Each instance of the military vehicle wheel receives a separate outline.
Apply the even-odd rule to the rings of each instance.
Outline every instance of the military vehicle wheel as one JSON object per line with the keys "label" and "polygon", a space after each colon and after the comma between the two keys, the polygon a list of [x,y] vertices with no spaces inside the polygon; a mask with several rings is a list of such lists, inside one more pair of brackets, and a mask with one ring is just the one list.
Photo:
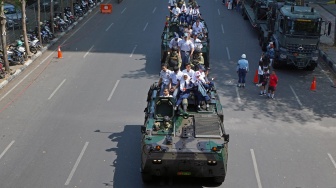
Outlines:
{"label": "military vehicle wheel", "polygon": [[310,64],[312,65],[307,66],[307,68],[305,68],[309,71],[312,71],[316,68],[317,64],[315,63]]}
{"label": "military vehicle wheel", "polygon": [[220,183],[220,184],[224,182],[225,178],[225,176],[216,176],[218,177],[214,177],[214,182],[216,183]]}
{"label": "military vehicle wheel", "polygon": [[149,184],[152,180],[152,176],[147,174],[142,173],[141,176],[142,174],[142,181],[147,184],[148,182]]}
{"label": "military vehicle wheel", "polygon": [[277,61],[273,61],[272,67],[275,69],[279,69],[281,66],[279,62]]}
{"label": "military vehicle wheel", "polygon": [[242,10],[242,15],[244,20],[247,20],[248,18],[244,10]]}

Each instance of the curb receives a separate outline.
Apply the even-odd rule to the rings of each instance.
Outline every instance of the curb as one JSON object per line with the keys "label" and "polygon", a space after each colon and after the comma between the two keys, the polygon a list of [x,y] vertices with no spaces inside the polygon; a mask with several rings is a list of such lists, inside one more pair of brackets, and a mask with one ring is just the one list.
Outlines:
{"label": "curb", "polygon": [[62,37],[71,30],[80,22],[84,19],[83,18],[90,14],[91,14],[92,11],[101,4],[101,2],[97,2],[97,4],[91,9],[86,13],[70,26],[67,29],[67,30],[59,34],[57,38],[53,39],[50,43],[43,47],[41,51],[39,51],[35,54],[32,55],[31,59],[27,60],[23,65],[24,66],[20,68],[15,70],[15,73],[11,75],[3,81],[0,84],[0,90],[3,88],[11,81],[16,77],[19,75],[30,65],[40,56],[52,46]]}
{"label": "curb", "polygon": [[325,52],[319,49],[319,55],[328,65],[334,72],[335,74],[336,72],[336,64],[335,60],[331,59]]}

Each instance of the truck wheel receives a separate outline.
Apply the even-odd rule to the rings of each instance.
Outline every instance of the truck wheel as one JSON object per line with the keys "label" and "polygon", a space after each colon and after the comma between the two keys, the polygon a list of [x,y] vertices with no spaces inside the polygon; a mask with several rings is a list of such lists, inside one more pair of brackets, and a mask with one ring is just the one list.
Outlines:
{"label": "truck wheel", "polygon": [[317,63],[316,62],[312,62],[309,66],[306,67],[306,70],[311,71],[312,71],[317,67]]}
{"label": "truck wheel", "polygon": [[274,60],[272,66],[274,69],[279,69],[281,66],[279,62]]}
{"label": "truck wheel", "polygon": [[220,184],[224,182],[225,178],[225,176],[216,176],[218,177],[214,177],[214,181],[215,183],[219,183]]}
{"label": "truck wheel", "polygon": [[262,38],[260,33],[258,36],[259,46],[262,46]]}
{"label": "truck wheel", "polygon": [[152,180],[152,176],[147,174],[142,173],[141,176],[142,174],[142,181],[146,184],[150,183]]}

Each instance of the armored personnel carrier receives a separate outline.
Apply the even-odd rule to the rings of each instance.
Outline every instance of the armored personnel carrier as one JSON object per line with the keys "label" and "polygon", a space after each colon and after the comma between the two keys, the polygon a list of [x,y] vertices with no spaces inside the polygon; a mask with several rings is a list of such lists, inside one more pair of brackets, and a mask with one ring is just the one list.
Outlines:
{"label": "armored personnel carrier", "polygon": [[210,107],[208,111],[196,111],[195,98],[192,93],[188,99],[188,112],[179,112],[179,110],[174,110],[175,103],[175,99],[171,97],[158,97],[159,89],[155,83],[150,88],[148,93],[147,104],[145,111],[145,119],[144,124],[141,128],[142,135],[141,146],[141,173],[143,182],[148,183],[154,178],[163,177],[185,176],[201,178],[211,178],[214,183],[221,183],[224,181],[227,171],[228,149],[229,135],[225,133],[223,119],[224,118],[221,105],[215,89],[207,93],[211,98]]}
{"label": "armored personnel carrier", "polygon": [[[182,23],[171,21],[170,17],[166,17],[166,21],[161,38],[161,63],[164,63],[169,52],[169,44],[171,40],[175,37],[175,33],[179,34],[183,34],[181,33],[186,25]],[[204,65],[209,68],[209,64],[210,56],[209,58],[210,46],[210,41],[207,33],[207,36],[202,38],[200,38],[202,45],[203,46],[201,50],[204,60]],[[208,28],[205,21],[201,19],[201,22],[204,26],[206,34],[207,32],[208,34]]]}

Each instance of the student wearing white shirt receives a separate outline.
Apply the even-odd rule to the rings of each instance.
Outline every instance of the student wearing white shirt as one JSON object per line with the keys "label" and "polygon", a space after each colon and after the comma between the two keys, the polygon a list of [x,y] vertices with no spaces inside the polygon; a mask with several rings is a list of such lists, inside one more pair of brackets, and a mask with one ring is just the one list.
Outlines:
{"label": "student wearing white shirt", "polygon": [[180,14],[181,14],[181,9],[176,5],[178,4],[173,5],[176,6],[170,11],[172,14],[172,18],[170,19],[174,22],[177,22]]}
{"label": "student wearing white shirt", "polygon": [[170,74],[173,72],[171,71],[166,67],[168,66],[164,64],[160,67],[162,67],[162,70],[160,72],[160,78],[158,82],[158,85],[161,86],[160,92],[160,96],[163,95],[163,92],[165,88],[167,88],[170,82]]}
{"label": "student wearing white shirt", "polygon": [[[175,109],[182,103],[183,99],[188,99],[188,98],[193,87],[193,83],[192,83],[188,74],[184,73],[183,75],[183,79],[180,82],[180,94],[178,99],[176,103]],[[187,106],[185,103],[183,106],[183,110],[185,111],[187,110]]]}
{"label": "student wearing white shirt", "polygon": [[185,67],[187,67],[181,72],[184,74],[188,74],[188,75],[191,79],[195,77],[194,76],[195,71],[192,69],[191,68],[191,64],[189,63],[187,63]]}
{"label": "student wearing white shirt", "polygon": [[192,27],[193,31],[193,33],[199,34],[204,32],[204,27],[203,23],[200,22],[200,19],[197,19],[195,23],[194,23]]}
{"label": "student wearing white shirt", "polygon": [[174,72],[170,74],[170,77],[169,90],[172,94],[173,92],[173,97],[176,98],[179,91],[180,80],[182,79],[183,75],[183,74],[178,67],[174,67]]}

